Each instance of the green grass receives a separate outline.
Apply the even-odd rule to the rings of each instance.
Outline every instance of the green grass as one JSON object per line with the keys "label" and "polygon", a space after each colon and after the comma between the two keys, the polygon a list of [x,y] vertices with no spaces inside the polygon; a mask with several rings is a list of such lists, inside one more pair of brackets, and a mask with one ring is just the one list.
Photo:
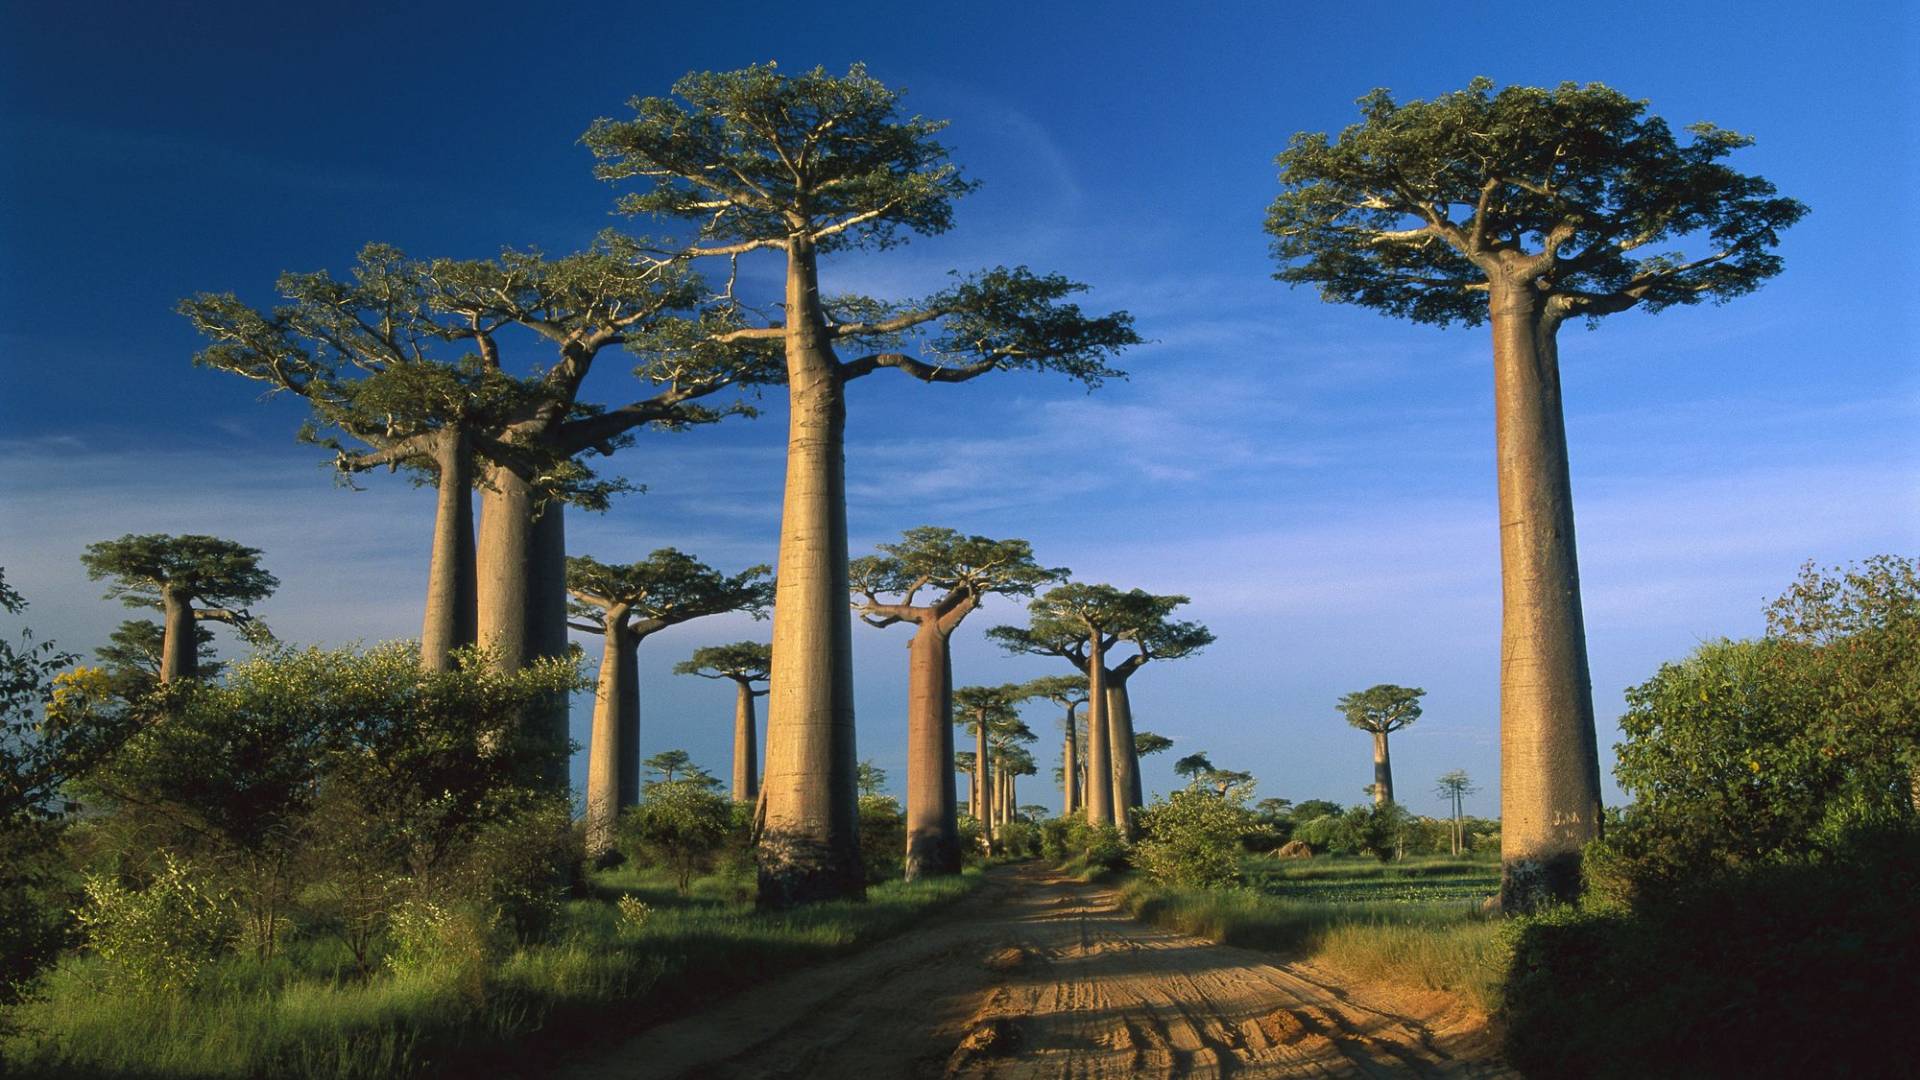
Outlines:
{"label": "green grass", "polygon": [[[661,876],[628,870],[597,875],[591,898],[569,902],[551,942],[521,947],[496,960],[357,980],[343,950],[325,941],[292,942],[284,955],[265,966],[237,956],[224,961],[206,987],[188,998],[145,1000],[106,989],[99,960],[72,956],[52,973],[39,998],[19,1011],[21,1030],[0,1049],[8,1067],[29,1075],[107,1077],[397,1077],[431,1075],[537,1075],[551,1068],[555,1052],[601,1043],[781,972],[836,956],[898,931],[976,888],[981,875],[874,886],[866,903],[828,903],[777,914],[755,912],[737,880],[705,879],[682,897]],[[636,895],[655,909],[639,928],[623,924],[612,901],[622,895]]]}
{"label": "green grass", "polygon": [[1319,859],[1297,862],[1249,858],[1247,887],[1221,890],[1173,890],[1132,879],[1121,892],[1129,911],[1145,921],[1227,944],[1277,952],[1336,967],[1358,978],[1447,991],[1490,1013],[1497,1005],[1509,957],[1498,919],[1481,913],[1479,900],[1497,888],[1497,863],[1436,857],[1385,865],[1372,860]]}

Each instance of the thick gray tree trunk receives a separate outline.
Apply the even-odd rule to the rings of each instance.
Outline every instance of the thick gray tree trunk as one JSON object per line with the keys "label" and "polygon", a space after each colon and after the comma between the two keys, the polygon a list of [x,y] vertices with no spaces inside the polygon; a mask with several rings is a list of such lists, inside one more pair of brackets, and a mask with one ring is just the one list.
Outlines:
{"label": "thick gray tree trunk", "polygon": [[765,780],[766,820],[758,850],[760,903],[771,908],[865,894],[858,839],[857,757],[852,676],[844,456],[845,390],[825,333],[813,248],[794,239],[788,257],[785,348],[790,409],[786,480],[775,598]]}
{"label": "thick gray tree trunk", "polygon": [[637,677],[637,640],[628,628],[629,607],[617,605],[605,612],[605,642],[596,692],[592,731],[590,738],[586,806],[586,841],[589,858],[596,858],[612,848],[615,824],[621,810],[638,802],[638,769],[637,762],[639,705]]}
{"label": "thick gray tree trunk", "polygon": [[1135,809],[1144,804],[1142,785],[1126,678],[1109,671],[1107,678],[1107,699],[1112,746],[1114,797],[1117,817],[1124,835],[1130,839],[1134,836]]}
{"label": "thick gray tree trunk", "polygon": [[[567,656],[564,510],[558,499],[539,500],[531,484],[510,468],[493,467],[483,499],[476,564],[478,582],[477,629],[480,644],[493,650],[493,662],[500,671],[520,671],[538,658]],[[544,777],[550,785],[564,789],[568,779],[569,714],[567,695],[562,692],[529,712],[526,721],[528,733],[553,747]]]}
{"label": "thick gray tree trunk", "polygon": [[1374,768],[1373,799],[1375,805],[1380,806],[1394,801],[1392,777],[1387,733],[1382,731],[1371,732],[1373,745],[1373,764]]}
{"label": "thick gray tree trunk", "polygon": [[161,683],[197,677],[198,665],[197,621],[191,598],[181,597],[168,587],[163,587],[161,591],[163,618],[163,635],[162,656],[159,677]]}
{"label": "thick gray tree trunk", "polygon": [[1115,825],[1113,772],[1106,686],[1105,648],[1100,632],[1096,631],[1090,634],[1087,671],[1089,679],[1088,709],[1089,713],[1087,760],[1086,819],[1089,826]]}
{"label": "thick gray tree trunk", "polygon": [[754,694],[749,680],[735,680],[737,685],[732,772],[732,797],[735,802],[756,803],[759,793],[757,751],[757,739]]}
{"label": "thick gray tree trunk", "polygon": [[1554,900],[1572,900],[1580,893],[1580,849],[1601,832],[1600,777],[1579,583],[1570,479],[1555,336],[1559,325],[1529,283],[1495,281],[1490,301],[1494,340],[1498,478],[1503,599],[1501,708],[1502,906],[1507,911],[1527,911]]}
{"label": "thick gray tree trunk", "polygon": [[976,717],[976,745],[975,768],[972,784],[977,800],[976,816],[980,824],[982,842],[989,854],[993,850],[995,805],[992,782],[994,778],[988,750],[986,724],[983,718]]}
{"label": "thick gray tree trunk", "polygon": [[454,427],[443,431],[434,449],[437,468],[437,490],[435,524],[421,643],[421,661],[424,671],[445,671],[453,668],[452,650],[476,643],[478,621],[475,537],[472,501],[473,474],[471,452],[464,432]]}
{"label": "thick gray tree trunk", "polygon": [[936,618],[928,617],[919,623],[909,647],[909,683],[905,879],[958,874],[962,857],[958,834],[949,635]]}
{"label": "thick gray tree trunk", "polygon": [[1077,721],[1074,714],[1074,710],[1070,708],[1067,716],[1063,748],[1063,766],[1062,771],[1063,793],[1062,816],[1071,816],[1079,807],[1079,766],[1077,742]]}

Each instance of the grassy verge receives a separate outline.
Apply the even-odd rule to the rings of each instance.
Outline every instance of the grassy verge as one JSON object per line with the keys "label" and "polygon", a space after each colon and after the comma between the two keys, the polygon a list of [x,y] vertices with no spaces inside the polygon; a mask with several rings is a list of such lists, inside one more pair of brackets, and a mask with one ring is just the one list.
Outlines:
{"label": "grassy verge", "polygon": [[1484,1012],[1497,1008],[1510,956],[1498,919],[1482,915],[1477,898],[1497,887],[1497,868],[1460,860],[1416,860],[1403,864],[1334,860],[1276,866],[1269,860],[1249,860],[1250,886],[1224,890],[1176,890],[1133,879],[1122,888],[1123,901],[1136,918],[1218,942],[1284,953],[1336,967],[1359,978],[1452,992]]}
{"label": "grassy verge", "polygon": [[[601,876],[593,898],[569,902],[551,943],[523,946],[492,962],[457,964],[357,980],[339,955],[329,972],[326,942],[299,943],[269,966],[232,957],[207,987],[190,997],[154,1001],[104,991],[99,963],[88,957],[72,958],[53,973],[42,996],[17,1015],[23,1030],[3,1048],[8,1067],[29,1075],[107,1077],[394,1077],[434,1075],[535,1075],[551,1069],[555,1051],[612,1041],[646,1025],[770,976],[844,953],[906,928],[931,910],[972,892],[982,878],[973,870],[962,877],[874,887],[865,903],[827,903],[780,914],[755,912],[734,881],[705,880],[683,898],[655,878],[632,873]],[[640,926],[622,921],[613,899],[633,895],[655,909]]]}

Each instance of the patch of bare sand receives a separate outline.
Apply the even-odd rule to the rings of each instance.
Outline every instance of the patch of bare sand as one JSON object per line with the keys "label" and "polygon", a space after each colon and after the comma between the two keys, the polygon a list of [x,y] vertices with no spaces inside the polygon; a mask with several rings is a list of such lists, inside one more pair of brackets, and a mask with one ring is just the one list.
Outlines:
{"label": "patch of bare sand", "polygon": [[649,1031],[563,1075],[579,1078],[953,1077],[1029,1078],[1384,1076],[1499,1077],[1514,1075],[1498,1059],[1484,1019],[1449,994],[1353,984],[1327,970],[1144,926],[1125,915],[1112,893],[1030,865],[996,870],[979,894],[929,918],[927,925],[846,958],[786,976]]}

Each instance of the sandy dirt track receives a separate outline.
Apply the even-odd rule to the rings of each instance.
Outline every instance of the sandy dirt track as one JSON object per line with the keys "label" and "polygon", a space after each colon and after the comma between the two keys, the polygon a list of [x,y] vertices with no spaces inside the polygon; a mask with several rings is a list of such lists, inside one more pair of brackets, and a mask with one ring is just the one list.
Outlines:
{"label": "sandy dirt track", "polygon": [[900,1077],[1284,1077],[1359,1076],[1501,1077],[1514,1075],[1497,1058],[1483,1019],[1445,994],[1346,984],[1325,970],[1141,925],[1122,913],[1113,894],[1030,864],[995,870],[978,894],[930,917],[924,928],[878,943],[856,955],[785,976],[658,1027],[562,1074],[576,1080],[829,1077],[872,1080]]}

